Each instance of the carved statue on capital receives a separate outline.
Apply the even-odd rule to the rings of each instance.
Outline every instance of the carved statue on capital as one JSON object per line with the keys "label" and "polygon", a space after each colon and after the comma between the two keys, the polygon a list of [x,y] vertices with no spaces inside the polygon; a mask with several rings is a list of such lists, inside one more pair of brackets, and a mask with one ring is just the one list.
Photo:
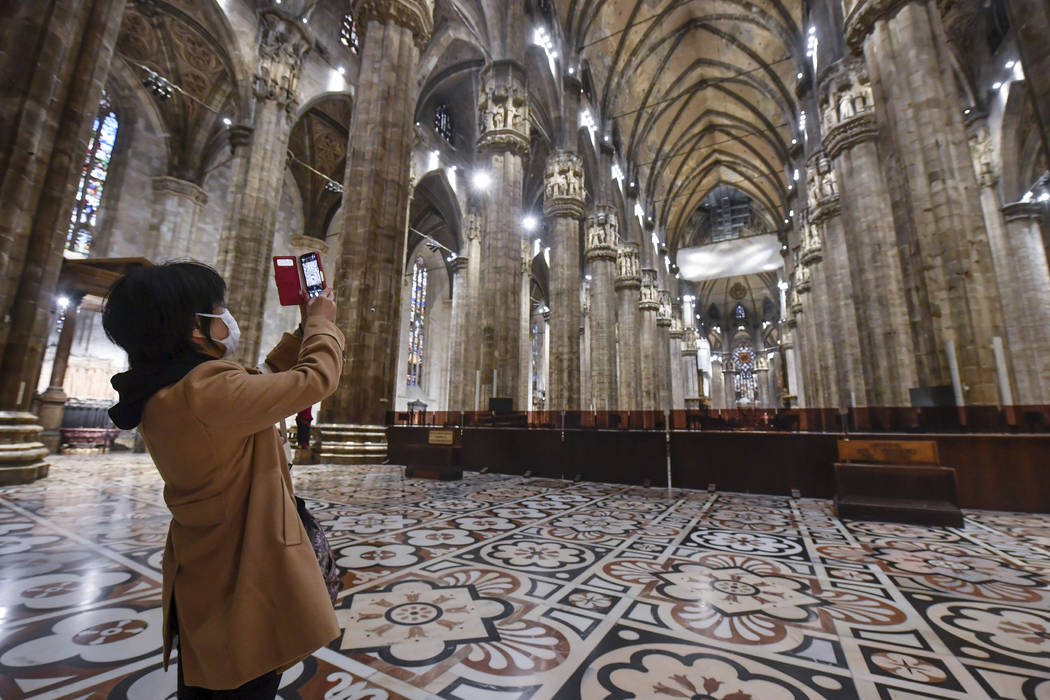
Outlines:
{"label": "carved statue on capital", "polygon": [[670,337],[673,339],[683,339],[684,331],[680,318],[676,315],[673,314],[670,322]]}
{"label": "carved statue on capital", "polygon": [[619,242],[616,253],[617,272],[616,289],[627,288],[638,288],[641,284],[641,278],[639,246],[636,242]]}
{"label": "carved statue on capital", "polygon": [[492,62],[482,71],[478,105],[479,125],[478,148],[513,152],[523,157],[527,157],[529,150],[528,127],[529,120],[527,96],[524,71],[520,65],[509,61]]}
{"label": "carved statue on capital", "polygon": [[373,21],[390,22],[412,31],[414,42],[419,49],[423,48],[431,36],[434,27],[433,18],[434,0],[354,0],[352,10],[363,32],[367,32],[367,24]]}
{"label": "carved statue on capital", "polygon": [[996,167],[995,156],[990,131],[986,123],[980,121],[971,132],[969,138],[969,146],[975,172],[979,184],[983,187],[994,187],[998,180],[998,174]]}
{"label": "carved statue on capital", "polygon": [[475,211],[471,211],[467,217],[466,233],[468,240],[473,241],[480,238],[481,230],[481,215]]}
{"label": "carved statue on capital", "polygon": [[820,230],[818,224],[811,222],[807,222],[802,228],[802,242],[801,261],[804,266],[812,265],[818,262],[822,259],[822,247]]}
{"label": "carved statue on capital", "polygon": [[831,156],[835,157],[844,149],[855,143],[875,138],[877,131],[874,115],[875,102],[873,90],[863,60],[847,57],[832,65],[823,76],[819,109],[822,117],[822,131],[824,146]]}
{"label": "carved statue on capital", "polygon": [[810,289],[811,285],[811,277],[809,268],[800,262],[796,262],[793,273],[793,294],[796,293],[800,295],[807,293]]}
{"label": "carved statue on capital", "polygon": [[657,325],[664,327],[670,327],[672,324],[672,299],[669,291],[663,290],[658,290]]}
{"label": "carved statue on capital", "polygon": [[642,269],[639,305],[639,309],[645,311],[658,311],[660,306],[659,291],[657,287],[657,271],[653,269]]}
{"label": "carved statue on capital", "polygon": [[252,82],[253,93],[257,99],[274,102],[284,109],[289,121],[293,118],[298,105],[298,84],[304,57],[312,45],[310,38],[298,23],[276,10],[270,9],[260,13],[258,40],[258,51],[259,63],[253,75]]}
{"label": "carved statue on capital", "polygon": [[544,193],[544,211],[547,216],[568,216],[573,218],[582,219],[585,212],[584,172],[582,159],[578,154],[568,151],[554,151],[548,158],[545,170]]}
{"label": "carved statue on capital", "polygon": [[685,327],[682,332],[682,354],[686,356],[698,354],[699,349],[699,341],[697,329],[690,327]]}
{"label": "carved statue on capital", "polygon": [[618,224],[618,219],[615,209],[609,206],[600,206],[588,219],[585,253],[587,260],[602,259],[615,260],[617,256],[617,244],[619,239]]}

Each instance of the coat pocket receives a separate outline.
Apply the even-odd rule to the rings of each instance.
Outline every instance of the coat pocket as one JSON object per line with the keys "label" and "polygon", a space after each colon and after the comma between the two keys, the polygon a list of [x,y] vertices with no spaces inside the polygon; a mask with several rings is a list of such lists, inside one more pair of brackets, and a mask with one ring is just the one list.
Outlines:
{"label": "coat pocket", "polygon": [[208,498],[169,506],[174,520],[179,524],[186,527],[204,527],[217,525],[225,522],[225,508],[221,494]]}
{"label": "coat pocket", "polygon": [[302,528],[301,523],[295,502],[287,492],[282,489],[283,493],[283,521],[284,519],[283,536],[285,545],[299,545],[302,541]]}

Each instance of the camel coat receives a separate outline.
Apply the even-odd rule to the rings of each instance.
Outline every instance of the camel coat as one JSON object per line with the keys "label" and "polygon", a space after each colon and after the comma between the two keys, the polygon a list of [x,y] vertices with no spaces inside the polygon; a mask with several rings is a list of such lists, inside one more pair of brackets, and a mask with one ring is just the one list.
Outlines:
{"label": "camel coat", "polygon": [[[165,483],[164,498],[172,514],[163,561],[164,659],[166,668],[177,631],[185,684],[219,690],[235,688],[274,669],[283,670],[339,636],[339,627],[314,552],[298,516],[286,459],[274,423],[329,396],[337,387],[342,368],[344,337],[332,322],[310,317],[304,325],[302,340],[288,333],[266,360],[276,374],[260,374],[226,360],[204,361],[177,383],[156,392],[146,404],[140,428],[145,443]],[[174,605],[178,630],[169,616]]]}

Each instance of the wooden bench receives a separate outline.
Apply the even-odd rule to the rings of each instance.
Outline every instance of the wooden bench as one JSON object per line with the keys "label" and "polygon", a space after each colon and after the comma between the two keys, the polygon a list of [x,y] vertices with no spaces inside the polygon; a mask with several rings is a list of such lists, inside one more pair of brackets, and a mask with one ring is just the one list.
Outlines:
{"label": "wooden bench", "polygon": [[448,429],[423,429],[410,431],[414,440],[398,446],[395,450],[391,444],[391,461],[404,463],[406,468],[405,476],[411,478],[421,478],[445,481],[450,480],[460,480],[462,476],[462,435],[460,430]]}
{"label": "wooden bench", "polygon": [[955,469],[939,465],[936,441],[841,440],[838,444],[840,461],[835,464],[836,495],[834,500],[836,513],[840,518],[930,525],[963,526],[963,516],[958,504]]}

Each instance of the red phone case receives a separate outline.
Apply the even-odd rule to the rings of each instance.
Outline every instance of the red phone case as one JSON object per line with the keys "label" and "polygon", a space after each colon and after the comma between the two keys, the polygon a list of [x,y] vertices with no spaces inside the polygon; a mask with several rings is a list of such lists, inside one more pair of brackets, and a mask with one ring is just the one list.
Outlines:
{"label": "red phone case", "polygon": [[281,306],[297,306],[304,302],[304,294],[302,290],[299,262],[296,256],[274,256],[273,259],[275,279],[279,295]]}

